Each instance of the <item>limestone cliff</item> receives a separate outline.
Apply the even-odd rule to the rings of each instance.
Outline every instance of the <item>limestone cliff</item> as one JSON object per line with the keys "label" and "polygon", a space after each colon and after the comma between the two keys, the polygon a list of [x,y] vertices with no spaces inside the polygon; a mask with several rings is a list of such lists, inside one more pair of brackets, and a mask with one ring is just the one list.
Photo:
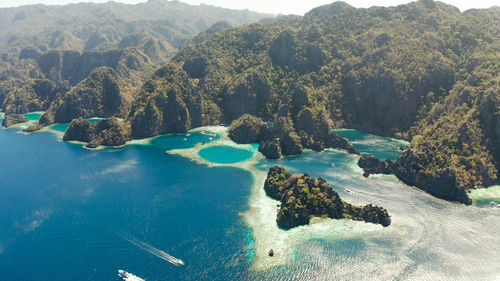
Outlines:
{"label": "limestone cliff", "polygon": [[40,123],[47,125],[54,123],[68,123],[77,118],[106,117],[116,116],[119,117],[125,117],[129,103],[129,98],[122,93],[118,76],[114,70],[108,67],[102,67],[95,70],[83,81],[73,88],[67,93],[56,100],[52,102],[51,106],[41,118]]}
{"label": "limestone cliff", "polygon": [[196,88],[192,85],[186,72],[176,65],[172,64],[168,64],[157,71],[143,86],[137,100],[133,103],[129,117],[132,127],[132,133],[135,138],[141,138],[154,136],[167,133],[183,133],[194,127],[202,126],[202,102],[201,97]]}
{"label": "limestone cliff", "polygon": [[280,208],[277,215],[277,224],[282,228],[289,229],[297,226],[309,224],[311,217],[325,217],[336,219],[351,219],[364,221],[379,224],[385,227],[389,226],[391,222],[390,217],[385,209],[377,206],[369,205],[362,207],[354,206],[346,202],[342,201],[337,192],[321,178],[315,179],[306,174],[298,175],[293,175],[287,170],[281,167],[275,166],[269,170],[264,187],[267,195],[274,199],[281,201]]}
{"label": "limestone cliff", "polygon": [[87,147],[91,148],[95,148],[99,146],[119,146],[123,145],[130,140],[131,132],[130,125],[127,123],[119,120],[114,117],[104,119],[96,123],[91,123],[87,120],[82,118],[74,119],[70,124],[63,138],[64,141],[76,141],[87,142]]}
{"label": "limestone cliff", "polygon": [[21,114],[6,114],[2,122],[2,126],[3,126],[7,128],[13,125],[20,123],[27,122],[28,120],[28,118]]}

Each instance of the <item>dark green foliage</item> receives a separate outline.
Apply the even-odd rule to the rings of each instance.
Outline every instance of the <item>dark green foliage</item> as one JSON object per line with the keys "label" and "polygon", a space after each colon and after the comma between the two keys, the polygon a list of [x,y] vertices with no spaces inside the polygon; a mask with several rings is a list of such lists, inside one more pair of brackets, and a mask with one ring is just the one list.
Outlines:
{"label": "dark green foliage", "polygon": [[266,158],[271,159],[278,159],[282,157],[281,147],[279,139],[275,139],[273,140],[269,140],[261,141],[260,143],[259,150]]}
{"label": "dark green foliage", "polygon": [[[500,163],[500,93],[498,80],[500,60],[500,9],[473,10],[462,13],[457,9],[444,3],[425,0],[389,8],[375,7],[367,9],[356,9],[342,2],[316,8],[304,16],[278,20],[268,25],[258,24],[222,31],[200,43],[191,45],[179,52],[173,60],[182,65],[194,58],[203,62],[204,72],[197,72],[196,82],[205,102],[219,109],[224,121],[231,121],[246,113],[274,123],[273,131],[280,140],[282,153],[293,155],[300,152],[303,147],[320,150],[334,143],[343,142],[333,137],[324,138],[326,127],[352,127],[384,135],[401,137],[413,141],[405,156],[397,166],[405,170],[405,181],[435,194],[447,184],[447,192],[461,194],[470,189],[487,186],[497,180]],[[264,78],[264,90],[255,91],[248,79],[254,73]],[[260,91],[271,97],[266,104],[274,110],[264,110],[257,104]]]}
{"label": "dark green foliage", "polygon": [[[113,68],[120,78],[121,94],[134,99],[127,118],[125,108],[119,112],[131,124],[134,138],[147,137],[165,133],[183,132],[201,125],[228,124],[246,114],[262,119],[261,136],[267,156],[297,155],[306,147],[319,151],[326,147],[340,148],[355,153],[351,143],[328,132],[335,127],[351,127],[389,136],[395,136],[411,140],[411,145],[397,164],[396,175],[407,183],[415,185],[437,196],[468,202],[463,195],[469,189],[487,186],[497,180],[500,163],[500,90],[498,79],[500,70],[500,11],[497,7],[460,13],[458,9],[440,2],[424,0],[389,8],[379,7],[356,9],[342,2],[316,8],[303,17],[291,16],[235,28],[221,22],[189,43],[165,66],[139,86],[155,64],[168,56],[170,48],[182,45],[190,31],[205,29],[215,22],[225,18],[217,8],[197,6],[190,15],[184,12],[185,4],[157,0],[142,4],[132,11],[125,5],[110,3],[102,5],[82,4],[74,7],[91,7],[84,14],[96,22],[86,26],[86,17],[76,17],[74,10],[66,13],[80,26],[85,26],[76,34],[65,14],[56,25],[69,25],[65,28],[47,29],[50,34],[41,33],[41,45],[34,49],[24,49],[21,61],[16,54],[4,54],[0,60],[0,95],[1,109],[19,113],[36,108],[45,108],[53,100],[47,114],[41,120],[43,124],[53,122],[56,108],[71,85],[76,85],[96,67],[104,65]],[[34,26],[35,14],[53,15],[58,8],[33,5],[21,14],[19,9],[2,10],[0,38],[10,35],[0,44],[27,47],[23,42],[32,42],[32,32],[26,32],[26,25]],[[56,84],[56,90],[49,91],[54,98],[45,100],[27,83],[47,78]],[[235,23],[241,23],[256,18],[245,12],[230,12],[242,18]],[[62,49],[91,50],[100,52],[48,51],[52,46]],[[123,19],[101,22],[113,13]],[[88,91],[79,92],[75,88],[70,92],[86,98]],[[182,19],[185,30],[179,27],[171,24]],[[173,13],[172,20],[164,18],[167,13]],[[206,16],[207,9],[215,14]]]}
{"label": "dark green foliage", "polygon": [[176,64],[167,64],[155,72],[155,73],[149,80],[145,82],[137,98],[131,108],[129,119],[132,125],[133,136],[137,138],[150,137],[160,134],[171,133],[184,133],[193,127],[202,126],[202,100],[197,90],[192,84],[186,72]]}
{"label": "dark green foliage", "polygon": [[15,124],[26,122],[28,121],[28,118],[21,114],[6,114],[2,122],[2,126],[6,127],[7,128]]}
{"label": "dark green foliage", "polygon": [[96,123],[91,123],[87,120],[82,118],[74,119],[70,124],[63,138],[64,141],[76,141],[87,142],[87,147],[94,148],[102,145],[107,146],[118,146],[123,145],[130,139],[131,133],[130,125],[126,122],[120,121],[114,117],[104,119]]}
{"label": "dark green foliage", "polygon": [[383,225],[385,227],[391,224],[391,220],[386,210],[380,207],[369,205],[362,207],[353,206],[341,200],[338,194],[321,178],[315,179],[306,174],[300,175],[291,175],[289,171],[281,167],[275,166],[269,170],[264,187],[267,195],[274,199],[282,201],[280,207],[277,217],[277,222],[280,227],[287,229],[302,225],[308,224],[311,217],[327,217],[335,219],[349,218]]}
{"label": "dark green foliage", "polygon": [[264,125],[264,122],[259,118],[246,114],[233,122],[232,123],[228,130],[228,134],[231,139],[236,142],[241,143],[259,143],[261,140],[261,129]]}
{"label": "dark green foliage", "polygon": [[0,110],[10,113],[24,113],[45,110],[60,91],[56,84],[46,79],[31,79],[24,82],[11,81],[13,82],[12,88],[6,90],[6,92],[0,107]]}
{"label": "dark green foliage", "polygon": [[[204,38],[230,27],[256,21],[267,16],[249,11],[237,11],[204,5],[194,6],[178,2],[157,0],[137,5],[128,5],[111,2],[104,4],[81,3],[77,5],[55,6],[36,5],[5,9],[0,9],[0,51],[0,110],[10,113],[25,113],[31,111],[47,110],[52,102],[58,103],[57,95],[63,95],[93,72],[96,68],[106,66],[114,69],[119,76],[122,91],[131,97],[136,93],[145,79],[153,73],[155,67],[165,63],[173,56],[179,47],[202,31],[207,29]],[[40,93],[30,85],[44,79],[52,81],[56,86],[49,95]],[[213,103],[206,101],[206,120],[212,121],[221,119]],[[199,113],[194,123],[201,124],[201,113]],[[52,118],[43,118],[46,125],[53,122]],[[178,126],[172,130],[180,131],[184,130]],[[206,39],[198,38],[197,43]]]}
{"label": "dark green foliage", "polygon": [[358,161],[358,166],[362,168],[364,171],[364,176],[367,177],[371,174],[391,174],[395,173],[395,169],[396,169],[394,162],[388,159],[387,159],[383,162],[382,162],[373,156],[362,156]]}
{"label": "dark green foliage", "polygon": [[106,67],[101,67],[93,71],[85,80],[81,82],[66,94],[53,101],[50,107],[40,120],[41,123],[47,125],[53,123],[67,123],[76,118],[107,117],[113,116],[124,117],[128,108],[128,101],[126,96],[121,92],[118,75],[113,69]]}
{"label": "dark green foliage", "polygon": [[60,49],[84,51],[99,51],[112,48],[123,47],[123,39],[129,37],[129,34],[141,32],[156,37],[168,50],[169,55],[173,55],[175,51],[185,40],[189,40],[215,23],[222,20],[238,25],[257,21],[269,15],[246,11],[240,11],[225,9],[206,5],[192,6],[177,1],[156,0],[138,5],[129,5],[112,2],[103,4],[81,3],[76,5],[54,6],[36,5],[5,9],[0,9],[0,53],[15,47],[35,46],[41,49]]}

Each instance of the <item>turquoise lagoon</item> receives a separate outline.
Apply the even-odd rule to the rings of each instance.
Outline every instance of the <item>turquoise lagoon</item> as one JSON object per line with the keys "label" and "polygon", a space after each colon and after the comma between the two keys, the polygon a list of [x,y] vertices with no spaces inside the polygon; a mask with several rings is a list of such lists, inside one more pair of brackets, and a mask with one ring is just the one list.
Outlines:
{"label": "turquoise lagoon", "polygon": [[43,114],[45,112],[41,111],[37,111],[39,112],[32,112],[24,114],[28,119],[28,120],[33,121],[38,121]]}
{"label": "turquoise lagoon", "polygon": [[363,155],[372,155],[382,160],[388,159],[392,160],[396,160],[401,154],[401,147],[406,147],[409,143],[405,141],[392,138],[388,137],[383,137],[365,133],[361,131],[352,129],[339,129],[334,131],[334,133],[350,140],[355,148],[359,150]]}
{"label": "turquoise lagoon", "polygon": [[[58,123],[51,125],[49,128],[56,131],[61,133],[65,133],[65,132],[69,126],[69,123]],[[92,118],[86,119],[91,123],[96,123],[105,118],[95,117],[94,117]]]}
{"label": "turquoise lagoon", "polygon": [[231,147],[226,145],[221,145],[219,146],[213,146],[201,149],[199,152],[199,156],[206,160],[210,162],[223,164],[227,164],[243,162],[253,157],[254,153],[251,150]]}
{"label": "turquoise lagoon", "polygon": [[[235,167],[211,167],[164,151],[175,149],[209,148],[219,150],[216,146],[200,146],[204,141],[208,144],[211,140],[199,132],[183,135],[160,136],[145,145],[129,145],[122,148],[93,151],[83,149],[78,145],[58,141],[48,133],[17,134],[15,130],[0,130],[0,276],[5,280],[117,280],[117,269],[124,269],[146,280],[463,280],[496,280],[500,275],[499,253],[500,249],[500,209],[456,204],[437,199],[412,187],[406,186],[391,176],[375,176],[365,179],[356,165],[358,157],[337,151],[312,152],[276,161],[261,159],[253,166],[256,171]],[[272,165],[282,165],[294,172],[308,173],[315,177],[324,177],[347,201],[357,204],[373,203],[387,208],[392,217],[392,226],[385,228],[359,222],[329,220],[323,228],[303,227],[284,233],[286,241],[267,241],[270,245],[284,243],[289,247],[281,247],[274,258],[290,254],[285,263],[257,268],[254,263],[273,264],[273,258],[256,258],[252,248],[263,238],[261,229],[251,229],[240,214],[259,207],[249,203],[256,174],[263,173]],[[356,146],[364,153],[391,159],[401,153],[394,141],[352,130],[353,135],[361,142]],[[137,239],[184,261],[186,266],[177,267],[128,242],[124,235]],[[225,155],[216,153],[212,161],[224,161]]]}

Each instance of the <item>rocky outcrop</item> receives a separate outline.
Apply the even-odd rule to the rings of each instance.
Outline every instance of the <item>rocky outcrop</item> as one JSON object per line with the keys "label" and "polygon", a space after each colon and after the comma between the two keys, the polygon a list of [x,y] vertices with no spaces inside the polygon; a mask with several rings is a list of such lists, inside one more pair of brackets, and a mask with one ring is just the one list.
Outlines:
{"label": "rocky outcrop", "polygon": [[274,123],[273,131],[275,136],[280,139],[281,150],[283,155],[288,155],[292,156],[301,154],[303,149],[301,142],[301,139],[294,129],[292,119],[289,117],[282,117],[277,119]]}
{"label": "rocky outcrop", "polygon": [[88,147],[93,148],[103,145],[104,146],[119,146],[123,145],[130,140],[131,130],[130,126],[127,122],[120,121],[114,117],[102,120],[97,123],[92,124],[93,133],[90,136],[89,142],[87,145]]}
{"label": "rocky outcrop", "polygon": [[32,125],[27,128],[23,129],[23,132],[31,133],[34,132],[41,130],[44,126],[41,124],[37,123]]}
{"label": "rocky outcrop", "polygon": [[114,70],[108,67],[101,67],[93,71],[91,75],[81,82],[67,93],[52,103],[50,107],[42,117],[40,123],[47,125],[54,123],[67,123],[76,118],[107,117],[115,116],[124,117],[129,103],[128,98],[121,92],[119,78]]}
{"label": "rocky outcrop", "polygon": [[27,81],[23,81],[9,89],[6,93],[2,103],[0,104],[0,108],[7,113],[16,113],[20,114],[37,111],[42,111],[48,108],[50,104],[63,89],[56,87],[56,84],[49,80],[45,79],[31,79]]}
{"label": "rocky outcrop", "polygon": [[20,123],[27,122],[28,120],[28,118],[21,114],[6,114],[2,122],[2,126],[3,126],[7,128],[13,125]]}
{"label": "rocky outcrop", "polygon": [[364,176],[367,177],[371,174],[393,174],[395,171],[396,166],[394,162],[388,159],[387,159],[383,162],[382,162],[373,156],[362,156],[358,161],[358,166],[362,168],[364,171]]}
{"label": "rocky outcrop", "polygon": [[457,184],[459,180],[456,171],[450,167],[436,170],[431,172],[427,171],[420,163],[421,163],[411,149],[403,153],[403,155],[396,161],[395,174],[401,181],[409,185],[415,186],[439,198],[447,200],[456,201],[471,206],[472,202],[467,193],[466,188],[462,187]]}
{"label": "rocky outcrop", "polygon": [[330,134],[327,138],[326,146],[332,148],[341,150],[354,154],[360,154],[360,152],[354,148],[354,147],[351,142],[350,143],[347,139],[334,134]]}
{"label": "rocky outcrop", "polygon": [[193,127],[197,127],[202,125],[202,102],[201,95],[191,83],[188,74],[177,65],[173,64],[168,64],[155,72],[151,79],[145,82],[138,97],[134,102],[128,119],[131,123],[134,138],[144,138],[169,133],[184,133]]}
{"label": "rocky outcrop", "polygon": [[243,144],[252,143],[259,143],[261,140],[261,130],[265,123],[261,119],[248,114],[245,114],[231,124],[228,130],[228,136],[234,141],[238,143],[245,143]]}
{"label": "rocky outcrop", "polygon": [[269,170],[264,187],[267,195],[272,198],[281,201],[280,207],[277,217],[277,222],[278,226],[285,229],[289,229],[297,226],[309,224],[311,217],[326,217],[336,219],[341,219],[345,218],[380,224],[385,227],[389,226],[391,222],[390,217],[385,209],[377,206],[369,205],[362,207],[354,206],[341,200],[338,194],[325,180],[320,178],[314,179],[307,174],[293,175],[287,170],[281,167],[275,166]]}
{"label": "rocky outcrop", "polygon": [[260,152],[270,159],[277,159],[284,155],[296,155],[301,154],[304,148],[309,148],[317,151],[321,151],[326,147],[344,150],[349,153],[360,154],[348,140],[339,136],[330,133],[331,121],[327,118],[324,110],[314,112],[306,107],[299,115],[295,130],[292,119],[288,116],[277,117],[274,122],[267,123],[262,121],[262,119],[246,114],[234,121],[229,128],[229,137],[234,141],[238,143],[260,143]]}
{"label": "rocky outcrop", "polygon": [[282,66],[290,65],[291,64],[296,51],[295,49],[297,44],[295,40],[294,34],[287,30],[285,30],[279,34],[277,38],[272,42],[269,51],[269,56],[275,64]]}
{"label": "rocky outcrop", "polygon": [[260,143],[259,150],[266,158],[271,159],[278,159],[282,156],[280,143],[279,139],[275,139],[273,140],[267,141],[263,141]]}
{"label": "rocky outcrop", "polygon": [[89,142],[91,134],[93,133],[91,127],[92,127],[90,122],[86,119],[82,118],[78,118],[71,121],[63,137],[64,142],[65,141],[74,141]]}
{"label": "rocky outcrop", "polygon": [[91,148],[95,148],[99,146],[120,146],[125,144],[130,138],[131,132],[130,125],[127,123],[119,120],[114,117],[104,119],[96,123],[91,123],[87,120],[82,118],[74,119],[70,124],[63,138],[64,141],[76,141],[87,142],[87,147]]}
{"label": "rocky outcrop", "polygon": [[431,172],[425,169],[425,166],[420,165],[421,161],[419,161],[411,149],[404,152],[402,156],[396,161],[386,160],[383,162],[372,156],[362,156],[358,162],[358,166],[363,168],[364,172],[363,176],[367,177],[372,174],[394,174],[400,180],[406,184],[417,187],[439,198],[447,200],[459,202],[470,206],[472,202],[467,193],[466,188],[461,187],[457,184],[458,180],[456,171],[451,168],[446,168],[437,170]]}
{"label": "rocky outcrop", "polygon": [[130,77],[130,70],[144,70],[147,66],[153,64],[145,54],[134,49],[130,49],[112,50],[101,52],[91,52],[65,51],[57,51],[51,50],[37,57],[37,61],[38,65],[47,78],[59,85],[67,83],[73,86],[76,85],[90,75],[96,69],[102,67],[108,67],[113,69],[122,77]]}

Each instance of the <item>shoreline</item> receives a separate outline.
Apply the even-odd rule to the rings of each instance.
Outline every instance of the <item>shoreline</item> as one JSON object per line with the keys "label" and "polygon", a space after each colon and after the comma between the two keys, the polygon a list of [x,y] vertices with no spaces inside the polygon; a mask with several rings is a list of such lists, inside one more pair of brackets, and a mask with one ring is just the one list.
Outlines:
{"label": "shoreline", "polygon": [[[263,186],[268,172],[260,170],[258,166],[265,158],[253,144],[238,144],[229,139],[226,126],[205,126],[190,130],[188,133],[208,131],[218,134],[219,138],[209,143],[204,144],[198,143],[192,148],[173,149],[164,152],[168,154],[181,156],[201,165],[209,167],[229,167],[240,168],[250,173],[252,178],[247,204],[239,215],[249,230],[246,247],[249,257],[251,270],[259,272],[275,269],[293,263],[295,251],[301,244],[306,243],[312,239],[321,239],[331,241],[342,239],[350,239],[375,237],[401,235],[409,230],[402,224],[397,222],[398,215],[392,215],[394,222],[391,229],[385,229],[378,225],[344,219],[337,220],[326,218],[313,218],[309,225],[301,226],[288,230],[281,229],[277,226],[276,219],[277,205],[279,201],[272,199],[266,195]],[[252,158],[236,163],[215,163],[204,159],[198,154],[203,148],[224,145],[239,149],[245,149],[253,152]],[[494,198],[500,199],[500,185],[474,190],[471,194],[471,200],[490,200]],[[144,139],[132,140],[121,146],[111,148],[120,148],[130,145],[141,145],[146,146],[151,145],[154,139],[166,136],[172,136],[180,134],[166,134]],[[353,175],[362,177],[362,169],[356,164],[360,156],[352,155],[346,165]],[[46,132],[54,134],[61,142],[64,132],[52,129],[48,126],[43,128],[38,132]],[[77,144],[88,150],[102,150],[109,147],[103,146],[95,148],[86,148],[84,142],[70,141],[69,143]],[[400,182],[394,176],[380,175],[372,178],[377,179],[387,179]],[[335,149],[325,149],[324,153],[346,153]],[[273,257],[269,257],[268,252],[271,248],[275,253]],[[279,163],[270,162],[265,168]],[[314,153],[305,149],[304,154]],[[351,198],[349,202],[357,204],[363,202],[354,202]]]}
{"label": "shoreline", "polygon": [[[251,263],[251,269],[255,271],[266,271],[281,266],[289,265],[293,260],[294,249],[300,244],[308,241],[313,238],[332,240],[339,238],[367,237],[371,234],[379,234],[384,230],[382,226],[344,219],[338,220],[327,218],[313,218],[309,225],[301,226],[288,230],[280,229],[276,222],[276,207],[279,202],[267,196],[263,187],[268,172],[260,170],[256,167],[264,157],[250,144],[237,144],[228,138],[226,127],[218,126],[209,126],[195,129],[197,131],[207,130],[218,134],[220,138],[210,143],[204,145],[198,144],[194,148],[169,150],[166,153],[187,158],[196,163],[212,167],[232,167],[244,169],[250,173],[253,180],[248,201],[248,208],[240,213],[242,220],[250,230],[247,249],[250,253]],[[224,145],[236,148],[254,150],[254,156],[248,160],[236,163],[228,164],[215,163],[204,159],[197,154],[202,148]],[[268,252],[271,248],[275,253],[273,257],[269,257]],[[333,149],[328,152],[345,153]],[[353,157],[353,166],[357,161],[357,157]]]}

